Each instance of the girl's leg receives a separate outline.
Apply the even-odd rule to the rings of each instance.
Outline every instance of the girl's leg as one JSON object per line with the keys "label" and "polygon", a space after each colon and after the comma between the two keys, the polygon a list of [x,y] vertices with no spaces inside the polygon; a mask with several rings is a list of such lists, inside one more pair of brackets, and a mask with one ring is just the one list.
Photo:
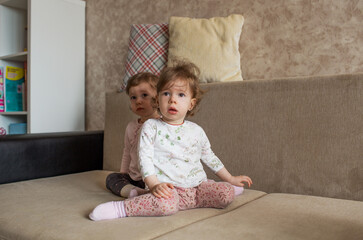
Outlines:
{"label": "girl's leg", "polygon": [[130,176],[128,174],[124,173],[112,173],[107,176],[106,181],[106,187],[113,193],[118,196],[124,197],[126,198],[133,197],[144,194],[148,191],[144,190],[145,184],[141,181],[136,181],[132,180]]}
{"label": "girl's leg", "polygon": [[177,190],[179,198],[179,210],[184,210],[196,208],[197,206],[196,196],[197,188],[183,188],[175,187],[176,191]]}
{"label": "girl's leg", "polygon": [[176,189],[173,189],[173,196],[167,199],[163,198],[158,198],[151,194],[151,193],[143,195],[130,199],[125,200],[125,209],[127,216],[166,216],[174,214],[179,211],[179,197]]}
{"label": "girl's leg", "polygon": [[209,180],[202,183],[197,187],[196,198],[197,203],[197,207],[210,208],[224,208],[228,206],[233,200],[235,195],[233,186],[226,182],[216,182]]}
{"label": "girl's leg", "polygon": [[104,203],[99,205],[91,212],[89,216],[92,220],[96,221],[103,220],[120,218],[132,216],[164,216],[171,215],[177,212],[179,208],[179,197],[177,192],[174,188],[173,192],[173,196],[171,198],[167,199],[162,198],[160,199],[151,194],[151,193],[139,196],[131,199],[127,199],[124,201],[115,201]]}
{"label": "girl's leg", "polygon": [[112,173],[108,175],[106,179],[106,187],[114,194],[118,196],[121,196],[121,191],[125,186],[130,184],[130,182],[128,178],[128,174],[120,173]]}

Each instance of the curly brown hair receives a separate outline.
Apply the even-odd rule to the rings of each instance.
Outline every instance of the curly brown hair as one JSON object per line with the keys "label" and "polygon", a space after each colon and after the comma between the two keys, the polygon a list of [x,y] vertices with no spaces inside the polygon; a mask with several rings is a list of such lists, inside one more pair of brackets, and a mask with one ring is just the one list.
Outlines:
{"label": "curly brown hair", "polygon": [[134,75],[128,80],[127,85],[125,90],[126,90],[127,95],[129,95],[129,92],[130,88],[138,85],[144,82],[149,83],[151,87],[155,90],[157,89],[156,87],[159,79],[157,76],[149,72],[141,72]]}
{"label": "curly brown hair", "polygon": [[190,62],[179,60],[173,60],[172,65],[163,69],[160,75],[159,80],[157,84],[157,92],[158,94],[167,86],[177,80],[182,80],[187,82],[192,93],[192,98],[196,98],[196,102],[194,108],[188,112],[186,116],[192,116],[195,114],[197,105],[199,104],[202,99],[202,96],[204,92],[200,87],[199,82],[200,69],[194,64]]}

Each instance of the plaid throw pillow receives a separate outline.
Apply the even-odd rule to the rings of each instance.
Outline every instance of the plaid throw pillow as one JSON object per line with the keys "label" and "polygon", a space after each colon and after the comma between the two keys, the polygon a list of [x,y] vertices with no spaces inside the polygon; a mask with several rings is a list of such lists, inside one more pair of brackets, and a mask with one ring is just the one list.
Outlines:
{"label": "plaid throw pillow", "polygon": [[166,66],[168,53],[169,34],[168,33],[168,23],[161,24],[136,24],[131,26],[129,45],[128,53],[127,58],[125,69],[125,75],[121,89],[122,91],[126,85],[129,78],[134,75],[140,72],[150,72],[158,76],[163,68]]}

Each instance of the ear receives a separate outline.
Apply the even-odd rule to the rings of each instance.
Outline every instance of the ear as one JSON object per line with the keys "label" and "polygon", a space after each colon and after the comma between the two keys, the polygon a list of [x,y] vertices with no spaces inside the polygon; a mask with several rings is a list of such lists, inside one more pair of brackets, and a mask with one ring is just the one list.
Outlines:
{"label": "ear", "polygon": [[152,107],[154,108],[158,108],[159,104],[158,103],[158,97],[153,97],[152,100]]}
{"label": "ear", "polygon": [[188,110],[190,111],[195,107],[197,100],[196,98],[192,98],[191,100],[190,107]]}

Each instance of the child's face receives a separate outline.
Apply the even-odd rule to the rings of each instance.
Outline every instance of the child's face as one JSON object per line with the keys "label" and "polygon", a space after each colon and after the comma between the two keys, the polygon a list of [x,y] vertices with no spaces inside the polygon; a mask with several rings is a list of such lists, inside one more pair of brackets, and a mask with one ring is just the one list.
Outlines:
{"label": "child's face", "polygon": [[149,83],[145,82],[143,82],[139,84],[139,85],[131,87],[129,90],[129,94],[131,106],[131,110],[137,115],[140,116],[142,122],[154,117],[157,113],[155,106],[155,104],[156,90],[151,87]]}
{"label": "child's face", "polygon": [[196,102],[196,98],[192,98],[192,92],[187,82],[179,79],[166,86],[158,95],[159,109],[164,121],[170,124],[182,124],[186,115],[188,111],[192,110]]}

